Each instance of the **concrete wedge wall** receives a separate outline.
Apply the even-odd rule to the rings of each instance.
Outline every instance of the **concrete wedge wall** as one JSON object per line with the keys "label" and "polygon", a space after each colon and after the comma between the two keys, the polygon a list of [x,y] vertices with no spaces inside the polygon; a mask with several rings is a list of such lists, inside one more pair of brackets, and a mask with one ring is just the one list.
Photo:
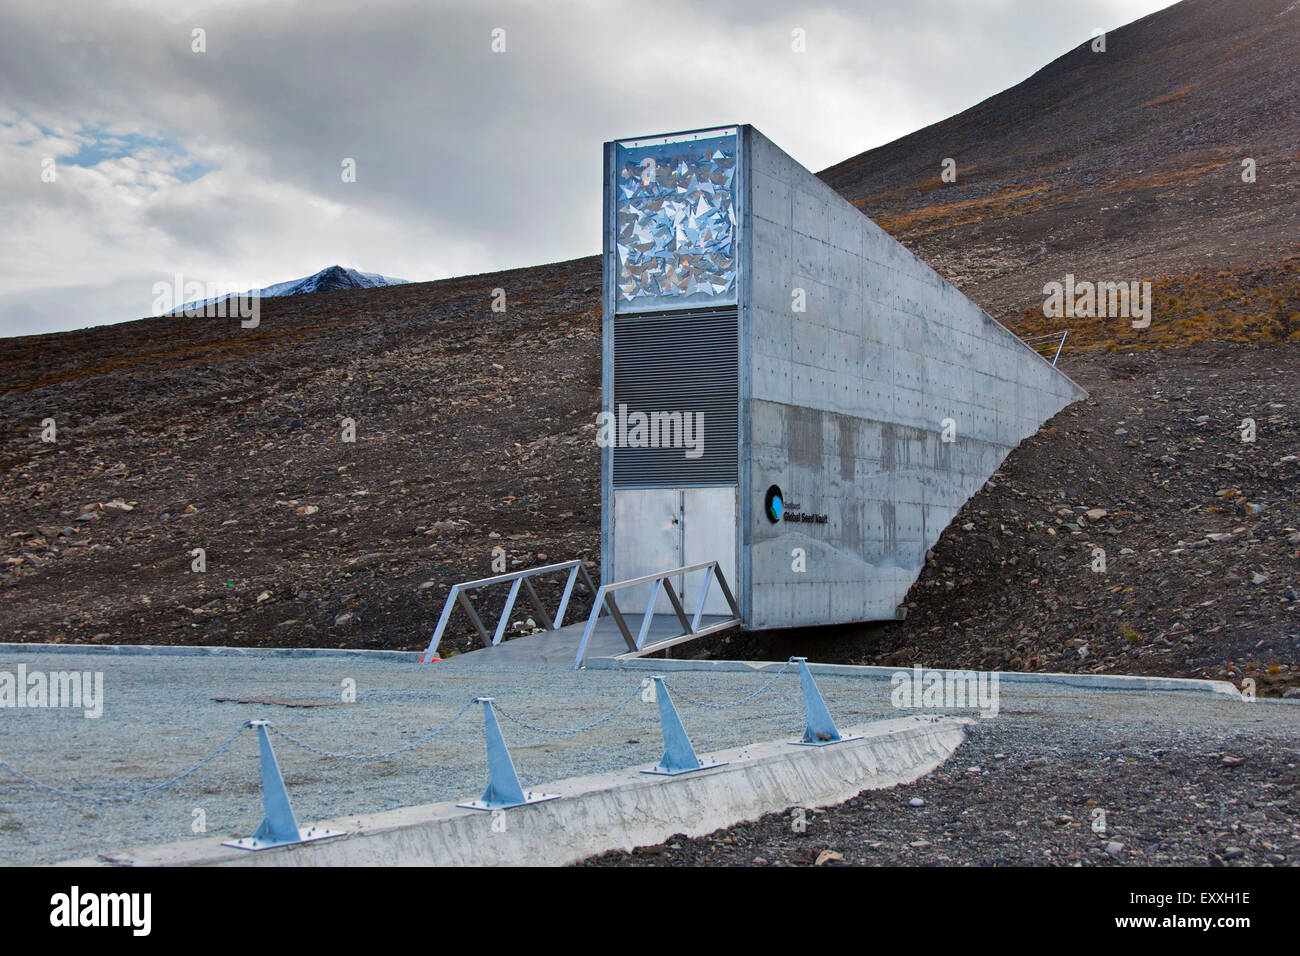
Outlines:
{"label": "concrete wedge wall", "polygon": [[[745,127],[749,171],[746,233],[750,258],[742,308],[743,337],[749,351],[743,375],[748,476],[742,491],[744,519],[740,587],[747,625],[756,629],[892,618],[924,565],[925,555],[962,507],[1018,444],[1085,392],[858,210],[752,127]],[[764,514],[764,498],[773,484],[782,490],[787,509],[813,521],[771,523]],[[792,550],[803,549],[806,567],[792,572]]]}

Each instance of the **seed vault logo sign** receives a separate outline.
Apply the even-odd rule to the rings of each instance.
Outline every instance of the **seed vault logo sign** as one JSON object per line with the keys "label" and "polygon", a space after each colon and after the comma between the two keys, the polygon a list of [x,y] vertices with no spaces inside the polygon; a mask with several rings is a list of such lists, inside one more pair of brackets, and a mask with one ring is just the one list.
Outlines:
{"label": "seed vault logo sign", "polygon": [[769,522],[775,524],[783,521],[789,523],[808,523],[823,524],[828,522],[828,514],[805,513],[799,510],[799,504],[792,502],[786,502],[779,486],[773,484],[766,493],[764,511]]}
{"label": "seed vault logo sign", "polygon": [[773,485],[767,490],[765,501],[765,514],[770,522],[775,523],[780,521],[784,513],[784,502],[781,490],[778,485]]}

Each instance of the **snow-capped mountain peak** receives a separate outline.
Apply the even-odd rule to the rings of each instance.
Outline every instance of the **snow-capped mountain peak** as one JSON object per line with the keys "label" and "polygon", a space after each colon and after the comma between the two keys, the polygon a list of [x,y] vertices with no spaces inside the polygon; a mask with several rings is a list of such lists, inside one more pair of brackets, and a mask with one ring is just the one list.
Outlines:
{"label": "snow-capped mountain peak", "polygon": [[259,292],[263,298],[345,289],[368,288],[405,284],[407,280],[388,277],[379,274],[365,273],[338,265],[332,265],[311,276],[276,284],[264,288]]}
{"label": "snow-capped mountain peak", "polygon": [[[282,297],[308,293],[370,288],[407,284],[408,280],[384,276],[379,274],[362,272],[335,264],[307,277],[274,284],[258,290],[247,290],[240,294],[244,296],[255,294],[260,298]],[[198,309],[214,304],[230,296],[224,295],[213,298],[185,303],[176,312]]]}

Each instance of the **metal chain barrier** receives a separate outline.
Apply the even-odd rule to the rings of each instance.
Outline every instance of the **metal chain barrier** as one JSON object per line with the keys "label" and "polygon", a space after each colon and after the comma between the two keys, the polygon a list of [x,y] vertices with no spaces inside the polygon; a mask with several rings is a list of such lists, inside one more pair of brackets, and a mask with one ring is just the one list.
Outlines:
{"label": "metal chain barrier", "polygon": [[48,785],[34,779],[0,758],[0,767],[32,786],[46,792],[73,799],[89,801],[102,804],[112,802],[129,802],[165,789],[181,781],[206,766],[233,744],[249,725],[243,724],[213,752],[188,769],[159,784],[134,792],[120,795],[104,794],[92,794],[66,790]]}
{"label": "metal chain barrier", "polygon": [[[0,757],[0,768],[32,787],[61,797],[98,803],[130,802],[172,787],[205,767],[230,748],[252,723],[245,722],[208,755],[186,770],[150,787],[124,794],[78,792],[48,785],[24,773]],[[325,759],[364,761],[387,759],[422,747],[459,721],[482,698],[474,697],[443,723],[419,739],[390,750],[376,753],[340,753],[317,748],[267,722],[267,730],[287,742],[309,753]],[[537,733],[554,736],[567,736],[591,730],[612,720],[640,696],[647,682],[643,679],[629,695],[609,711],[591,722],[572,728],[549,728],[538,725],[508,712],[498,705],[494,706],[495,712],[513,723]],[[673,696],[693,705],[713,710],[724,710],[744,705],[769,690],[789,669],[795,658],[790,657],[773,677],[752,693],[738,700],[722,704],[714,704],[688,695],[674,685],[670,685]]]}
{"label": "metal chain barrier", "polygon": [[330,759],[365,761],[389,758],[419,748],[449,728],[468,712],[471,707],[477,702],[478,698],[472,698],[453,716],[425,736],[413,742],[388,751],[370,754],[354,753],[337,753],[323,750],[312,746],[270,724],[267,725],[269,731],[287,742],[319,757]]}
{"label": "metal chain barrier", "polygon": [[741,699],[730,703],[722,704],[715,704],[694,698],[688,695],[675,685],[664,682],[675,698],[683,700],[690,704],[712,710],[725,710],[748,703],[768,690],[781,678],[796,658],[792,657],[787,660],[773,677],[756,691]]}
{"label": "metal chain barrier", "polygon": [[495,712],[514,723],[539,733],[556,736],[566,736],[592,729],[605,723],[610,720],[622,711],[635,699],[641,694],[643,684],[638,684],[637,688],[624,700],[608,713],[592,722],[572,729],[556,729],[541,727],[509,713],[494,703]]}

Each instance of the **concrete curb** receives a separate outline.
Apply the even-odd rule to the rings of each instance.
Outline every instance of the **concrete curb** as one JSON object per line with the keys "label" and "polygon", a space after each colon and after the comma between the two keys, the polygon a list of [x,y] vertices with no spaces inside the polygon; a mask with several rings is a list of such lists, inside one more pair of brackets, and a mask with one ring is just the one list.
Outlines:
{"label": "concrete curb", "polygon": [[[311,648],[242,648],[211,646],[125,645],[95,645],[0,642],[0,654],[75,654],[135,656],[139,655],[268,658],[324,658],[333,657],[419,663],[423,652],[353,649]],[[1239,699],[1241,693],[1228,681],[1134,675],[1091,675],[1063,673],[1008,672],[997,672],[1000,683],[1043,684],[1097,690],[1213,693]],[[593,670],[627,670],[631,671],[759,673],[777,671],[784,663],[722,660],[621,659],[609,657],[588,659],[584,667]],[[810,663],[809,667],[815,673],[829,676],[885,679],[912,668]],[[957,668],[927,668],[922,670],[961,670]]]}
{"label": "concrete curb", "polygon": [[80,654],[122,656],[170,656],[274,658],[311,658],[334,657],[356,658],[417,663],[422,652],[332,648],[244,648],[213,646],[123,645],[102,645],[1,642],[0,653],[67,654]]}
{"label": "concrete curb", "polygon": [[[1000,683],[1039,684],[1074,687],[1092,690],[1186,692],[1227,696],[1240,699],[1240,693],[1230,682],[1202,679],[1117,675],[1089,675],[1064,673],[1010,672],[975,672],[973,673],[997,673]],[[713,660],[670,660],[599,658],[587,661],[586,668],[594,670],[617,670],[667,672],[775,672],[783,666],[783,662],[756,662]],[[808,666],[813,673],[825,676],[888,679],[898,672],[912,673],[912,667],[887,667],[860,665],[820,664],[810,662]],[[962,668],[923,667],[922,671],[956,671]]]}
{"label": "concrete curb", "polygon": [[324,821],[316,825],[346,832],[346,837],[252,853],[222,846],[218,837],[100,854],[100,859],[71,861],[58,865],[179,866],[531,865],[546,866],[570,864],[607,851],[656,844],[676,833],[697,836],[794,806],[837,805],[866,789],[881,789],[916,780],[945,762],[962,742],[971,720],[929,716],[911,716],[844,728],[842,734],[862,734],[861,738],[823,747],[797,747],[784,740],[760,743],[709,754],[708,758],[726,762],[724,766],[673,777],[646,775],[638,768],[575,778],[533,788],[562,798],[494,813],[480,812],[442,803]]}

